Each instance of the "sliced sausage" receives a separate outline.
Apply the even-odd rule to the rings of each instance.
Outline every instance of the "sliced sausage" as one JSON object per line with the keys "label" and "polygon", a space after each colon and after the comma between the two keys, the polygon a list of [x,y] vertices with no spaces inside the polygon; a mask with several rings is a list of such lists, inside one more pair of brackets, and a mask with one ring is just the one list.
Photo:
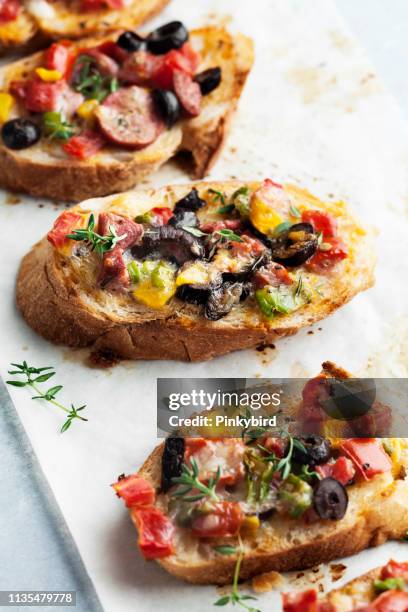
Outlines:
{"label": "sliced sausage", "polygon": [[142,148],[153,142],[165,128],[164,122],[157,114],[151,94],[146,90],[137,86],[131,86],[110,94],[95,113],[102,131],[109,140],[120,145],[135,148]]}
{"label": "sliced sausage", "polygon": [[84,55],[91,57],[94,60],[98,70],[102,76],[108,76],[113,77],[117,76],[119,70],[119,66],[117,62],[112,58],[98,49],[88,49]]}
{"label": "sliced sausage", "polygon": [[194,81],[190,75],[180,70],[175,70],[173,74],[173,82],[174,90],[183,108],[187,114],[194,117],[200,115],[201,107],[202,96],[199,84]]}

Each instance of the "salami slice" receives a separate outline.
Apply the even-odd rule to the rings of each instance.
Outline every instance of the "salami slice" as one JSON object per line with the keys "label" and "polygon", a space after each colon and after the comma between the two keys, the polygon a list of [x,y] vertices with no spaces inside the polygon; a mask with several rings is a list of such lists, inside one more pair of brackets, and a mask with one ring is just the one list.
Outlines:
{"label": "salami slice", "polygon": [[173,74],[173,82],[174,90],[183,108],[187,114],[194,117],[200,115],[201,107],[202,96],[199,84],[194,81],[190,75],[183,71],[179,70],[175,70]]}
{"label": "salami slice", "polygon": [[116,144],[132,148],[142,148],[154,142],[159,135],[165,128],[165,124],[155,111],[154,103],[150,93],[146,90],[137,86],[131,86],[110,94],[95,113],[101,129],[107,138]]}

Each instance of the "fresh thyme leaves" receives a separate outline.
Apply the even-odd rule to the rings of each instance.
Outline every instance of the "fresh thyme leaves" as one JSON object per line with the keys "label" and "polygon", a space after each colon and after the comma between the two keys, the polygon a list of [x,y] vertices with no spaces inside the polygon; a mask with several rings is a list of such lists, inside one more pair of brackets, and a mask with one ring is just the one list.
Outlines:
{"label": "fresh thyme leaves", "polygon": [[221,546],[218,546],[214,548],[215,551],[221,554],[228,555],[234,554],[237,552],[237,548],[233,546],[225,545]]}
{"label": "fresh thyme leaves", "polygon": [[301,214],[299,210],[296,206],[292,204],[290,207],[289,211],[291,216],[296,218],[300,218],[301,216]]}
{"label": "fresh thyme leaves", "polygon": [[73,234],[67,234],[67,238],[77,241],[86,241],[91,245],[91,249],[101,256],[106,252],[110,251],[117,243],[125,238],[127,234],[117,235],[114,226],[110,225],[109,228],[109,234],[105,236],[100,235],[94,231],[95,225],[95,219],[93,214],[91,214],[89,220],[87,228],[74,230]]}
{"label": "fresh thyme leaves", "polygon": [[299,478],[308,482],[314,478],[321,479],[321,477],[319,473],[313,470],[310,470],[310,467],[307,465],[302,465],[300,471],[298,475]]}
{"label": "fresh thyme leaves", "polygon": [[78,413],[86,408],[86,405],[75,408],[73,404],[68,408],[55,400],[56,396],[64,386],[57,385],[50,388],[44,392],[38,387],[38,383],[44,383],[56,374],[54,367],[50,366],[40,368],[36,368],[28,365],[25,360],[21,364],[15,363],[10,364],[17,369],[8,371],[9,375],[25,376],[25,380],[9,380],[5,382],[10,385],[16,387],[30,387],[37,395],[32,396],[32,400],[39,399],[47,401],[53,405],[64,411],[67,415],[66,419],[61,428],[61,433],[65,432],[71,425],[74,419],[85,421],[89,420],[78,414]]}
{"label": "fresh thyme leaves", "polygon": [[75,132],[75,128],[67,122],[59,112],[52,111],[44,113],[43,118],[43,123],[45,134],[51,139],[68,140]]}
{"label": "fresh thyme leaves", "polygon": [[99,72],[96,60],[92,57],[83,53],[78,58],[75,65],[76,73],[74,80],[74,86],[75,90],[81,93],[87,99],[94,99],[101,102],[111,93],[115,92],[118,88],[118,82],[116,78],[108,76],[104,76]]}
{"label": "fresh thyme leaves", "polygon": [[260,612],[260,610],[247,605],[244,601],[252,600],[256,602],[257,598],[249,595],[241,594],[238,589],[238,583],[241,565],[244,557],[244,552],[241,538],[239,535],[239,553],[235,567],[232,587],[231,594],[223,596],[214,603],[214,605],[219,607],[228,605],[230,602],[233,606],[237,605],[249,612]]}
{"label": "fresh thyme leaves", "polygon": [[[216,488],[221,476],[221,469],[219,466],[214,479],[212,476],[208,481],[208,486],[199,480],[199,469],[196,460],[191,456],[191,469],[184,463],[182,466],[182,471],[181,476],[172,478],[172,483],[183,485],[180,489],[176,490],[172,495],[175,497],[180,497],[182,501],[191,502],[198,501],[207,497],[215,501],[220,501],[216,493]],[[186,495],[194,490],[198,490],[199,493],[191,495]]]}
{"label": "fresh thyme leaves", "polygon": [[228,229],[221,229],[214,232],[213,231],[213,235],[218,235],[222,238],[220,239],[225,239],[231,241],[239,242],[243,242],[243,240],[239,235],[235,234],[232,230]]}
{"label": "fresh thyme leaves", "polygon": [[276,236],[286,231],[293,225],[291,221],[285,221],[281,223],[274,228],[273,233]]}
{"label": "fresh thyme leaves", "polygon": [[182,229],[187,232],[193,235],[193,236],[200,237],[202,237],[208,235],[197,228],[189,226],[182,226]]}
{"label": "fresh thyme leaves", "polygon": [[226,201],[225,194],[220,191],[210,188],[209,187],[208,192],[214,196],[213,199],[214,203],[215,202],[219,201],[220,202],[222,206],[226,206]]}
{"label": "fresh thyme leaves", "polygon": [[233,204],[227,204],[223,206],[222,205],[219,209],[218,207],[217,213],[222,214],[227,214],[231,213],[235,209],[235,205]]}

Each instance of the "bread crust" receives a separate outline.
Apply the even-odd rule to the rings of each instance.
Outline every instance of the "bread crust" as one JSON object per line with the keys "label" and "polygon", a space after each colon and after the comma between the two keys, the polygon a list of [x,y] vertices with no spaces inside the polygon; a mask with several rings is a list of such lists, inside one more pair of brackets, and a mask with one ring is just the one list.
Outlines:
{"label": "bread crust", "polygon": [[[171,300],[171,306],[157,310],[143,309],[133,302],[125,309],[120,309],[118,299],[114,298],[114,307],[107,308],[96,300],[90,302],[86,290],[66,276],[67,262],[44,238],[23,258],[18,275],[16,297],[18,306],[28,324],[39,334],[55,343],[76,347],[89,347],[96,351],[110,353],[125,359],[170,359],[186,361],[204,361],[232,351],[272,343],[280,337],[294,334],[301,328],[324,318],[351,299],[356,293],[372,286],[374,260],[370,247],[359,233],[355,258],[349,269],[343,269],[344,279],[341,272],[329,296],[288,315],[271,319],[229,316],[217,322],[205,320],[198,308],[175,299]],[[121,210],[128,202],[139,201],[144,202],[146,211],[164,200],[169,207],[191,190],[192,185],[176,185],[157,190],[145,190],[84,202],[73,210]],[[210,187],[230,193],[243,184],[238,182],[212,183],[195,183],[198,190],[206,190]],[[255,188],[259,183],[248,183]]]}
{"label": "bread crust", "polygon": [[[90,198],[124,191],[138,184],[181,150],[191,153],[190,171],[193,178],[202,178],[207,174],[219,155],[228,133],[231,121],[253,62],[253,45],[251,40],[242,35],[231,36],[225,29],[208,27],[191,32],[191,41],[204,44],[206,50],[203,56],[202,69],[216,65],[222,66],[223,78],[220,87],[204,98],[202,112],[198,117],[180,121],[177,125],[161,134],[155,142],[140,151],[132,151],[109,144],[99,153],[88,160],[81,161],[70,158],[63,153],[58,143],[46,143],[42,140],[35,145],[22,151],[13,151],[0,142],[0,186],[9,190],[25,192],[34,196],[75,202]],[[34,68],[39,61],[39,54],[8,65],[0,71],[0,82],[4,88],[17,74]],[[99,43],[104,39],[86,40],[87,47]],[[117,33],[107,39],[117,37]]]}

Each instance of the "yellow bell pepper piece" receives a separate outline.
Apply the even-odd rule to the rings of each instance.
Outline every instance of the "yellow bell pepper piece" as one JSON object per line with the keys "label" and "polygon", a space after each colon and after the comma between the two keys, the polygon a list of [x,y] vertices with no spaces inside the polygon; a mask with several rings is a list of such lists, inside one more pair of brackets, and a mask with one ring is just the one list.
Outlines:
{"label": "yellow bell pepper piece", "polygon": [[255,537],[260,525],[260,521],[257,516],[253,515],[254,516],[246,516],[242,524],[240,531],[241,535],[248,537]]}
{"label": "yellow bell pepper piece", "polygon": [[152,283],[150,279],[138,283],[138,284],[133,292],[134,297],[139,301],[149,307],[155,309],[163,307],[173,296],[176,290],[176,285],[174,281],[168,283],[162,288],[155,287]]}
{"label": "yellow bell pepper piece", "polygon": [[40,67],[36,69],[36,73],[41,79],[42,80],[48,82],[53,82],[61,80],[63,75],[60,71],[56,70],[49,70],[45,68]]}
{"label": "yellow bell pepper piece", "polygon": [[198,262],[191,265],[180,271],[177,277],[176,282],[177,286],[180,286],[184,284],[206,284],[209,280],[209,275],[207,266],[203,262]]}
{"label": "yellow bell pepper piece", "polygon": [[9,94],[5,92],[0,92],[0,122],[3,123],[8,119],[11,109],[14,103],[14,97]]}
{"label": "yellow bell pepper piece", "polygon": [[255,193],[253,196],[250,207],[250,220],[257,230],[265,234],[271,233],[284,219],[271,207],[270,203],[263,200]]}
{"label": "yellow bell pepper piece", "polygon": [[85,101],[80,105],[76,111],[77,115],[88,123],[89,126],[92,126],[95,120],[95,116],[94,115],[95,111],[99,104],[98,100],[92,99]]}

